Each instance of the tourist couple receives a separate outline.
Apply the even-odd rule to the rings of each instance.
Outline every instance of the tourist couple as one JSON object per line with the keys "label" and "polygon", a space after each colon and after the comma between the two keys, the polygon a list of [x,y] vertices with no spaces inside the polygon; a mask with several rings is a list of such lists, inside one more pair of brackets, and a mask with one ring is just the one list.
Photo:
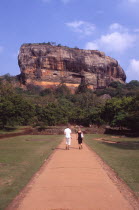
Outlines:
{"label": "tourist couple", "polygon": [[[66,140],[66,149],[69,150],[69,146],[71,145],[71,133],[72,133],[70,128],[69,127],[68,125],[67,127],[64,131],[65,136]],[[83,133],[80,128],[81,127],[78,127],[77,136],[78,143],[79,145],[79,149],[82,149],[82,142],[84,135],[83,137]]]}

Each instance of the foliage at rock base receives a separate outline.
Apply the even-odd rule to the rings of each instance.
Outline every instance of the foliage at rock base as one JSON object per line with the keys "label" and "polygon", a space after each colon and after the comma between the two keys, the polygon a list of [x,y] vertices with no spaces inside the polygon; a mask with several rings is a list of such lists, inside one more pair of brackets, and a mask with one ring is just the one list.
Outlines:
{"label": "foliage at rock base", "polygon": [[109,125],[113,127],[126,128],[134,130],[138,130],[139,122],[139,81],[133,81],[123,86],[117,83],[111,84],[109,88],[103,90],[107,95],[109,91],[112,91],[111,97],[104,100],[95,90],[94,92],[88,89],[86,85],[79,87],[75,94],[71,94],[67,86],[62,82],[55,90],[47,89],[40,92],[32,87],[32,89],[27,90],[23,90],[18,88],[14,88],[8,77],[8,80],[4,82],[0,82],[0,127],[3,128],[9,125],[23,125],[42,126],[64,125],[68,123],[88,126],[92,124],[100,126],[101,125]]}

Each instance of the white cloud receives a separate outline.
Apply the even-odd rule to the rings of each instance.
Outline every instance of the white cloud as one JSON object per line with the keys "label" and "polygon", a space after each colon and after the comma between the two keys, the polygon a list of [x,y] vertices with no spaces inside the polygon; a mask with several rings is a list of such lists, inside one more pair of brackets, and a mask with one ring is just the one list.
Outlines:
{"label": "white cloud", "polygon": [[110,25],[109,28],[111,31],[117,31],[122,32],[126,32],[129,30],[127,28],[122,25],[118,23],[114,23]]}
{"label": "white cloud", "polygon": [[124,51],[128,48],[131,47],[134,41],[134,36],[131,35],[127,33],[122,33],[124,34],[117,32],[115,32],[110,34],[104,35],[102,36],[100,42],[101,40],[102,45],[104,45],[108,50],[109,51],[115,51],[120,52]]}
{"label": "white cloud", "polygon": [[74,22],[67,23],[65,24],[73,30],[73,31],[81,34],[86,36],[90,35],[94,32],[96,28],[95,25],[85,21],[72,21]]}
{"label": "white cloud", "polygon": [[89,50],[95,50],[99,49],[99,47],[97,43],[93,42],[89,42],[87,43],[85,48]]}
{"label": "white cloud", "polygon": [[128,70],[126,72],[127,76],[129,79],[130,80],[139,80],[139,60],[133,59],[131,59],[129,65]]}
{"label": "white cloud", "polygon": [[109,27],[110,32],[115,32],[128,33],[130,31],[132,31],[134,33],[138,33],[139,32],[139,28],[132,29],[132,30],[118,23],[112,23]]}
{"label": "white cloud", "polygon": [[139,33],[139,28],[137,28],[135,29],[134,30],[135,33]]}
{"label": "white cloud", "polygon": [[88,49],[92,49],[97,48],[95,49],[103,50],[109,52],[114,52],[121,53],[128,49],[128,48],[132,47],[136,39],[137,38],[133,35],[128,33],[112,32],[114,33],[111,33],[104,35],[101,36],[100,39],[95,40],[87,43],[85,48]]}
{"label": "white cloud", "polygon": [[1,45],[0,48],[0,53],[2,53],[4,49]]}
{"label": "white cloud", "polygon": [[133,59],[131,59],[130,62],[128,69],[128,71],[132,72],[130,73],[136,73],[139,77],[139,60]]}

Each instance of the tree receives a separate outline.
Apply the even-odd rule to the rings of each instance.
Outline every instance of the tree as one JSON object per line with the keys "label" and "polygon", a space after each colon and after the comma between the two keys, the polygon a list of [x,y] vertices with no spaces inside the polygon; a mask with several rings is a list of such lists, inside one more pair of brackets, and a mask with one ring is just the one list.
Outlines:
{"label": "tree", "polygon": [[139,95],[138,95],[134,97],[133,97],[129,105],[129,108],[128,113],[126,110],[127,114],[127,118],[126,120],[127,124],[127,127],[135,131],[138,131],[139,125]]}
{"label": "tree", "polygon": [[9,83],[5,83],[0,85],[0,123],[3,128],[8,125],[14,125],[16,124],[21,125],[25,125],[30,124],[35,114],[34,111],[34,105],[32,104],[27,100],[23,98],[21,94],[20,95],[16,93],[13,87]]}
{"label": "tree", "polygon": [[27,125],[32,123],[33,121],[33,119],[35,115],[35,109],[34,105],[29,102],[29,101],[25,99],[21,96],[19,95],[15,95],[11,100],[12,104],[13,102],[15,113],[13,118],[15,122],[16,120],[16,123],[23,125]]}
{"label": "tree", "polygon": [[126,121],[127,115],[127,114],[130,110],[130,105],[132,101],[132,97],[125,97],[121,98],[113,98],[107,101],[103,109],[102,114],[103,120],[109,124],[109,125],[114,127],[115,126],[120,127],[124,126],[127,127]]}
{"label": "tree", "polygon": [[139,81],[135,80],[134,80],[130,81],[130,82],[126,84],[127,89],[131,90],[134,89],[138,89],[139,91]]}
{"label": "tree", "polygon": [[94,124],[98,126],[102,125],[103,123],[104,125],[104,122],[102,118],[102,106],[100,106],[96,107],[92,108],[92,109],[89,116],[90,122],[89,124]]}
{"label": "tree", "polygon": [[56,46],[60,47],[63,45],[59,44]]}
{"label": "tree", "polygon": [[12,79],[12,76],[8,73],[4,75],[3,74],[3,79],[10,83],[11,83]]}
{"label": "tree", "polygon": [[60,83],[56,89],[55,88],[55,93],[57,97],[60,97],[63,96],[61,97],[65,96],[70,95],[70,91],[68,87],[63,83],[61,83],[61,85]]}
{"label": "tree", "polygon": [[0,126],[1,128],[5,128],[5,126],[9,124],[9,125],[13,123],[14,124],[12,119],[13,119],[15,112],[13,103],[4,98],[1,97],[0,100]]}
{"label": "tree", "polygon": [[118,81],[114,81],[110,83],[109,86],[109,87],[116,88],[124,88],[125,86],[126,85]]}
{"label": "tree", "polygon": [[86,79],[82,78],[81,83],[78,87],[76,91],[76,94],[87,93],[85,92],[91,91],[88,87],[88,85],[85,80]]}
{"label": "tree", "polygon": [[74,48],[75,49],[79,49],[76,45]]}
{"label": "tree", "polygon": [[41,91],[40,92],[40,96],[44,96],[52,94],[52,90],[49,88],[47,88]]}
{"label": "tree", "polygon": [[111,126],[114,127],[119,127],[119,129],[122,129],[122,127],[127,127],[127,121],[126,123],[127,117],[127,113],[123,111],[121,111],[117,113],[114,117],[111,123]]}

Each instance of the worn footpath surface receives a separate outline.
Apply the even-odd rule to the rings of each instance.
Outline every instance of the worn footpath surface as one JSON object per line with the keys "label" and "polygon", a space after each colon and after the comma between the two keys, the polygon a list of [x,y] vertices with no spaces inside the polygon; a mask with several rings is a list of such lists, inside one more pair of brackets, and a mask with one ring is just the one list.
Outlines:
{"label": "worn footpath surface", "polygon": [[119,189],[109,176],[103,165],[95,153],[89,149],[86,145],[83,145],[83,149],[79,151],[77,141],[74,135],[72,139],[72,144],[69,150],[65,150],[65,142],[63,141],[55,151],[49,160],[45,162],[43,166],[37,174],[33,178],[27,186],[14,201],[9,207],[8,209],[13,210],[13,209],[22,210],[79,210],[77,209],[86,210],[126,210],[139,209],[137,206],[132,205],[133,199],[127,199],[126,195],[122,191],[121,193]]}

